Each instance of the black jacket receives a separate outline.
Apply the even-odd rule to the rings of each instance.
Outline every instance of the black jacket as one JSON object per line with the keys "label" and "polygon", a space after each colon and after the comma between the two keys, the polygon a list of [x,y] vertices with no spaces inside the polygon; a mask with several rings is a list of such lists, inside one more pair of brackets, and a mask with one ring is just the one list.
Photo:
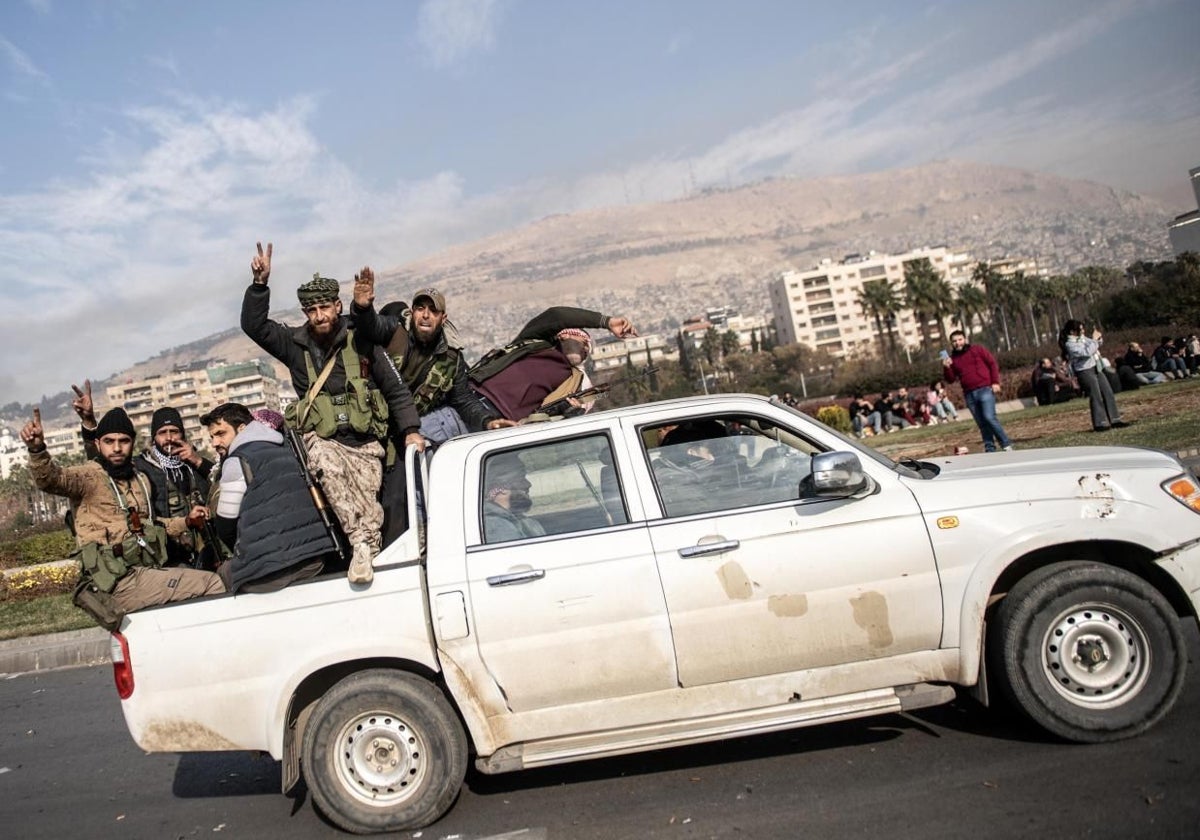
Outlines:
{"label": "black jacket", "polygon": [[412,392],[420,389],[435,361],[452,356],[455,364],[453,384],[440,403],[430,406],[430,412],[446,404],[457,412],[471,431],[482,431],[489,420],[496,419],[484,406],[467,384],[466,365],[461,349],[449,346],[443,331],[439,331],[437,340],[431,348],[419,342],[411,330],[407,330],[399,318],[378,314],[372,304],[365,308],[353,303],[351,311],[356,331],[372,343],[386,348],[393,345],[398,331],[407,337],[404,353],[406,360],[403,368],[408,372],[406,384]]}
{"label": "black jacket", "polygon": [[246,584],[333,551],[334,544],[320,517],[294,454],[289,447],[266,440],[254,440],[236,448],[228,456],[242,459],[247,484],[238,519],[237,538],[229,571],[231,590],[235,592]]}
{"label": "black jacket", "polygon": [[[269,286],[252,283],[245,292],[241,315],[241,328],[255,343],[288,367],[297,396],[303,398],[310,386],[305,356],[311,355],[313,367],[318,375],[328,360],[327,352],[313,341],[307,326],[289,327],[269,319],[270,297]],[[379,389],[388,405],[390,427],[399,437],[395,442],[402,449],[404,436],[419,429],[420,421],[409,390],[382,348],[355,334],[355,348],[356,352],[370,360],[370,378]],[[332,395],[340,395],[346,391],[346,376],[341,355],[351,324],[349,317],[343,315],[329,353],[338,355],[334,365],[321,390]],[[338,435],[339,442],[354,443]]]}

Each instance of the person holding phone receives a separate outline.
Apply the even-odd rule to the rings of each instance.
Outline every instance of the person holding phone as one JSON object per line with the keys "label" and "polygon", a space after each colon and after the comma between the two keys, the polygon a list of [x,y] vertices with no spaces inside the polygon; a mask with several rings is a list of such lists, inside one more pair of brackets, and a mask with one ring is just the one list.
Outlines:
{"label": "person holding phone", "polygon": [[985,452],[995,452],[999,448],[1004,451],[1012,451],[1014,446],[996,416],[996,396],[1000,390],[999,367],[994,356],[985,347],[970,344],[962,330],[956,330],[950,334],[952,351],[942,351],[943,376],[946,382],[961,382],[965,403],[980,431]]}
{"label": "person holding phone", "polygon": [[1084,336],[1085,328],[1081,321],[1072,319],[1065,323],[1059,335],[1059,344],[1063,357],[1070,365],[1084,392],[1088,395],[1093,429],[1096,433],[1106,431],[1112,428],[1122,428],[1130,425],[1121,419],[1112,388],[1101,366],[1100,349],[1103,339],[1101,331],[1094,327],[1091,337]]}

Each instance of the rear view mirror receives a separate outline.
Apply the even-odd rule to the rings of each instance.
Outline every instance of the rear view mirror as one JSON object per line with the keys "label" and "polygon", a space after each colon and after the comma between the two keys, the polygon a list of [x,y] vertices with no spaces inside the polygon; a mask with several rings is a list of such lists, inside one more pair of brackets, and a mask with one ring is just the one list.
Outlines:
{"label": "rear view mirror", "polygon": [[810,495],[821,497],[844,497],[854,494],[865,487],[866,480],[859,457],[851,452],[828,452],[814,455],[811,464],[811,488],[807,488]]}

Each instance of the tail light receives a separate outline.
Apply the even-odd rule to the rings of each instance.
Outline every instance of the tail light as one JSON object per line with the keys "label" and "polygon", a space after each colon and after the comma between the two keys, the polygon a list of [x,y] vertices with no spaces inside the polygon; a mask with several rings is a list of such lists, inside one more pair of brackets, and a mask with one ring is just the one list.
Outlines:
{"label": "tail light", "polygon": [[120,632],[112,632],[110,643],[110,654],[112,662],[115,682],[119,697],[123,700],[129,698],[134,690],[134,683],[133,670],[127,640]]}

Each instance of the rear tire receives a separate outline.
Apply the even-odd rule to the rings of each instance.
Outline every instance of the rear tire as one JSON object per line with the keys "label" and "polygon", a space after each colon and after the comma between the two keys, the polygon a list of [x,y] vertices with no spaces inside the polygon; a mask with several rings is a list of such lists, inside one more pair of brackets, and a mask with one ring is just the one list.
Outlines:
{"label": "rear tire", "polygon": [[467,745],[465,733],[451,706],[437,687],[413,674],[383,669],[355,673],[336,684],[317,704],[303,734],[302,770],[316,807],[339,828],[359,834],[422,828],[437,820],[450,808],[458,794],[466,773]]}
{"label": "rear tire", "polygon": [[1090,743],[1114,741],[1142,734],[1168,713],[1182,690],[1186,669],[1186,648],[1176,615],[1163,596],[1141,578],[1118,568],[1093,563],[1064,562],[1038,569],[1019,581],[1000,604],[989,649],[993,652],[993,672],[1007,698],[1038,725],[1067,740]]}

